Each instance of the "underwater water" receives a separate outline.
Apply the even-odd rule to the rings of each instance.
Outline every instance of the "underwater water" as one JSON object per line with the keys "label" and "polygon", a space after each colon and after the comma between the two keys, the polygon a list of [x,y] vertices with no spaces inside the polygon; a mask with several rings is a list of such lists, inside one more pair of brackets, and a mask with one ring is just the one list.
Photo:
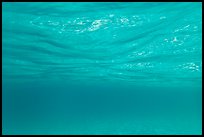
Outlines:
{"label": "underwater water", "polygon": [[3,86],[2,95],[3,119],[2,130],[4,135],[23,134],[31,134],[35,135],[44,134],[123,134],[150,135],[161,134],[202,134],[202,37],[202,3],[176,2],[111,2],[64,3],[60,2],[46,3],[33,2],[26,3],[2,2],[2,80]]}

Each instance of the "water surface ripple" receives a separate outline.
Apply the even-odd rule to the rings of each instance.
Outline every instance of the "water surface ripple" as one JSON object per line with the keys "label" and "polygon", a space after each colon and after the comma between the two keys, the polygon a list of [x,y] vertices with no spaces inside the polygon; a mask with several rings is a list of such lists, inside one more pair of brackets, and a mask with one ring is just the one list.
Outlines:
{"label": "water surface ripple", "polygon": [[201,86],[202,61],[201,57],[202,41],[201,36],[202,24],[201,3],[103,3],[40,3],[36,2],[34,3],[3,3],[3,74],[4,80],[16,80],[29,81],[46,79],[47,80],[58,80],[78,82],[115,82],[136,84],[141,85],[145,84],[154,85],[186,85]]}

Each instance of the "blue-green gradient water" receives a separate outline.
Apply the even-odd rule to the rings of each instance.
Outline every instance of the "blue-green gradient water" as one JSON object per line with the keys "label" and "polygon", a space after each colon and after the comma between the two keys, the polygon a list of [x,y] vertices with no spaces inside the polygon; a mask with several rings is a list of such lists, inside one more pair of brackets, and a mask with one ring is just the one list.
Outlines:
{"label": "blue-green gradient water", "polygon": [[48,2],[44,3],[33,2],[27,3],[4,2],[2,13],[3,24],[2,29],[2,50],[3,110],[3,134],[100,134],[154,134],[202,134],[202,103],[202,84],[202,3],[171,2],[161,3],[156,2],[138,3],[129,2],[113,3],[92,2],[82,3],[52,3]]}

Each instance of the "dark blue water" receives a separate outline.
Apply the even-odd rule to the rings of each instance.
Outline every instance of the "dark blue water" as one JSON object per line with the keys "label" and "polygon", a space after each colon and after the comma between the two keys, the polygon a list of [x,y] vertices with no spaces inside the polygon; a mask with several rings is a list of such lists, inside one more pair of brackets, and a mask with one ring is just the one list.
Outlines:
{"label": "dark blue water", "polygon": [[3,87],[3,134],[143,134],[202,134],[202,103],[202,87],[201,83],[202,79],[202,20],[202,3],[186,3],[182,2],[160,3],[156,2],[148,3],[130,3],[124,2],[118,3],[25,3],[3,3],[3,21],[2,31],[3,37],[2,73]]}

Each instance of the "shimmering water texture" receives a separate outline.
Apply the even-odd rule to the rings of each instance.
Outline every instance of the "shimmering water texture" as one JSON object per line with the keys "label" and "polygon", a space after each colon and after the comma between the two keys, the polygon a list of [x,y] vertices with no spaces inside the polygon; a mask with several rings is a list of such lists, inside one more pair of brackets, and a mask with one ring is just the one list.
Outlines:
{"label": "shimmering water texture", "polygon": [[2,7],[2,38],[3,42],[2,63],[3,97],[3,134],[201,134],[201,127],[202,75],[202,3],[174,2],[151,2],[145,3],[141,2],[135,3],[129,2],[113,3],[109,2],[65,3],[44,3],[34,2],[27,3],[3,2]]}

